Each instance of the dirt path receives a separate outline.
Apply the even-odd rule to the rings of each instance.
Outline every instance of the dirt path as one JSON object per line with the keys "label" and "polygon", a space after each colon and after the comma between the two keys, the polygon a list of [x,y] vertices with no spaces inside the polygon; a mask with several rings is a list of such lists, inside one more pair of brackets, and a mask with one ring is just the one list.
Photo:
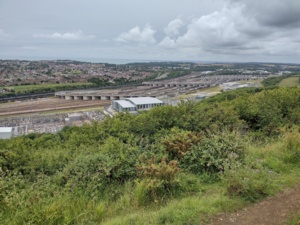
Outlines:
{"label": "dirt path", "polygon": [[265,200],[259,203],[252,205],[234,213],[226,213],[219,215],[211,220],[211,225],[281,225],[288,221],[289,218],[293,215],[300,213],[300,185],[296,189],[288,189],[276,196]]}

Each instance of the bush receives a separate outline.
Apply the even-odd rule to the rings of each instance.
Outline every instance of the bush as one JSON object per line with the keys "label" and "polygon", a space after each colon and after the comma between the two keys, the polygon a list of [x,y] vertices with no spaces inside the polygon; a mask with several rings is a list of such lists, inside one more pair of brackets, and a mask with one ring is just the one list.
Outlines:
{"label": "bush", "polygon": [[172,129],[169,135],[163,140],[163,144],[169,155],[171,159],[179,159],[183,157],[187,152],[191,150],[192,146],[197,145],[201,140],[201,134],[199,133],[192,132],[175,129]]}
{"label": "bush", "polygon": [[253,202],[258,200],[270,193],[272,185],[272,175],[274,175],[274,172],[264,167],[259,159],[255,159],[251,158],[247,159],[245,164],[240,163],[233,157],[226,165],[225,163],[224,171],[220,176],[224,186],[226,187],[229,196],[240,196],[246,200]]}
{"label": "bush", "polygon": [[294,132],[287,134],[285,138],[285,149],[283,150],[284,158],[284,162],[287,163],[298,164],[300,161],[300,134],[297,132]]}
{"label": "bush", "polygon": [[279,134],[279,129],[282,125],[287,124],[299,124],[300,120],[300,115],[298,111],[300,104],[300,90],[297,86],[292,88],[278,88],[271,90],[266,90],[255,94],[255,95],[239,98],[233,101],[232,104],[235,109],[238,113],[241,119],[247,122],[248,126],[255,131],[262,131],[265,135],[270,136]]}
{"label": "bush", "polygon": [[185,169],[188,171],[198,174],[206,173],[211,174],[219,172],[224,170],[224,166],[233,156],[237,160],[242,161],[244,158],[244,146],[242,142],[237,138],[235,134],[228,134],[224,133],[217,135],[213,135],[209,137],[204,137],[201,142],[193,146],[190,151],[188,151],[180,161],[180,167]]}
{"label": "bush", "polygon": [[154,158],[149,159],[147,163],[145,159],[143,164],[137,167],[138,175],[139,179],[136,181],[135,196],[137,201],[139,205],[143,205],[145,203],[151,201],[158,201],[160,198],[169,193],[171,189],[179,185],[176,179],[175,181],[175,176],[179,170],[178,166],[178,162],[173,160],[169,162],[167,162],[165,157],[163,157],[160,163],[156,164]]}
{"label": "bush", "polygon": [[138,153],[137,148],[128,145],[115,138],[112,137],[107,139],[98,151],[90,148],[93,152],[86,151],[80,154],[71,162],[70,161],[61,174],[61,183],[71,190],[74,189],[82,191],[88,195],[94,196],[108,188],[112,184],[123,185],[127,180],[132,180],[136,178],[136,162]]}

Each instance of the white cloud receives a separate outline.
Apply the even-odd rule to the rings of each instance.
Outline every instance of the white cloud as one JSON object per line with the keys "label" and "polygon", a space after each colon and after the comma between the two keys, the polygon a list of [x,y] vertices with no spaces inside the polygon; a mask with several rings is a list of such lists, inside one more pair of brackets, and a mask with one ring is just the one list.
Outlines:
{"label": "white cloud", "polygon": [[186,33],[182,36],[177,39],[177,43],[182,46],[198,47],[200,46],[205,49],[209,48],[222,47],[231,47],[240,45],[244,43],[246,38],[244,33],[240,32],[239,28],[245,27],[245,23],[251,25],[249,21],[243,17],[242,13],[240,8],[233,8],[231,9],[225,8],[219,12],[215,12],[209,15],[203,16],[197,19],[193,20],[190,24]]}
{"label": "white cloud", "polygon": [[81,30],[77,30],[79,31],[71,32],[61,33],[57,32],[50,34],[35,34],[34,37],[37,38],[55,39],[58,40],[78,40],[91,39],[96,37],[93,35],[85,35]]}
{"label": "white cloud", "polygon": [[116,41],[121,42],[136,42],[144,44],[152,44],[156,43],[156,41],[154,37],[154,35],[156,32],[150,25],[146,25],[142,30],[139,26],[137,26],[131,29],[127,32],[122,33],[119,37],[115,39]]}
{"label": "white cloud", "polygon": [[222,10],[213,12],[213,13],[196,18],[189,22],[186,28],[186,33],[176,38],[168,36],[163,39],[159,44],[160,46],[168,48],[196,48],[199,52],[202,51],[226,54],[230,54],[234,51],[238,52],[241,51],[248,51],[249,48],[253,48],[257,50],[257,44],[258,40],[268,36],[272,31],[268,28],[262,28],[254,18],[249,17],[244,14],[244,6],[241,4],[226,5]]}
{"label": "white cloud", "polygon": [[167,36],[168,37],[166,37],[159,43],[159,47],[160,46],[168,48],[171,48],[176,47],[176,41]]}
{"label": "white cloud", "polygon": [[175,36],[180,34],[179,30],[184,24],[182,20],[180,19],[176,19],[172,21],[171,21],[164,30],[164,31],[167,35],[171,37],[171,36]]}
{"label": "white cloud", "polygon": [[[216,60],[259,61],[271,61],[272,57],[279,62],[281,58],[287,62],[299,62],[300,52],[300,0],[220,0],[204,1],[194,0],[180,1],[168,0],[160,1],[156,0],[144,2],[139,0],[125,1],[99,1],[93,0],[88,5],[79,0],[69,5],[69,1],[50,0],[41,2],[32,0],[27,1],[9,0],[0,9],[0,43],[1,47],[0,56],[4,58],[16,49],[16,57],[21,46],[25,46],[21,52],[43,57],[47,54],[46,49],[55,59],[55,54],[59,54],[57,50],[63,50],[61,54],[72,57],[79,55],[88,58],[94,53],[94,57],[150,58],[155,60],[173,58],[205,60],[204,59]],[[65,4],[71,7],[67,16],[64,9]],[[30,46],[35,46],[40,48],[34,52]],[[122,7],[115,8],[116,3],[121,4]],[[55,45],[59,43],[68,43],[64,45]],[[85,32],[77,30],[83,28]],[[145,10],[136,10],[138,7]],[[16,8],[17,3],[20,7]]]}
{"label": "white cloud", "polygon": [[[300,30],[295,28],[291,29],[286,29],[286,23],[281,27],[270,24],[264,24],[256,14],[251,13],[248,4],[243,3],[243,0],[237,1],[233,0],[226,5],[222,9],[209,14],[197,17],[186,23],[187,25],[182,24],[176,19],[170,22],[167,27],[170,28],[169,32],[165,29],[166,36],[160,41],[158,45],[163,48],[162,51],[171,52],[196,58],[198,57],[211,55],[212,57],[221,58],[228,60],[228,57],[238,60],[243,57],[255,61],[257,57],[264,58],[264,60],[275,59],[282,57],[290,58],[300,56],[300,42],[298,38],[300,34]],[[178,34],[178,29],[187,31],[182,35]],[[175,24],[180,25],[180,28],[176,28]],[[252,7],[257,6],[254,3]]]}

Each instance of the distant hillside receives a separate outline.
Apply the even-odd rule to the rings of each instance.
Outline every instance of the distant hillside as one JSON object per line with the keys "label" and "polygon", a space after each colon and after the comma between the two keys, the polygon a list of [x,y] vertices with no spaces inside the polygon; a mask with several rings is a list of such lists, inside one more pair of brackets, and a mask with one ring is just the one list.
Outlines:
{"label": "distant hillside", "polygon": [[300,76],[298,75],[294,75],[296,76],[292,76],[284,79],[278,84],[280,86],[287,87],[300,86]]}
{"label": "distant hillside", "polygon": [[262,81],[262,84],[266,87],[282,86],[286,86],[290,87],[295,86],[299,86],[300,84],[300,80],[299,75],[295,74],[290,74],[286,75],[278,76],[274,77],[270,77]]}

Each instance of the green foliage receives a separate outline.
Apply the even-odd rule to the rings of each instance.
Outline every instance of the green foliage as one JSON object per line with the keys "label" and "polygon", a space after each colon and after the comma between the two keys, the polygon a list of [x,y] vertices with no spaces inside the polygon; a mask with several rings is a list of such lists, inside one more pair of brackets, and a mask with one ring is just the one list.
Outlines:
{"label": "green foliage", "polygon": [[222,181],[227,190],[228,194],[231,196],[240,196],[249,201],[254,202],[271,193],[272,176],[274,176],[274,172],[264,167],[259,159],[248,158],[246,163],[244,164],[236,161],[235,157],[232,157],[231,162],[225,163],[225,169],[223,174],[221,175]]}
{"label": "green foliage", "polygon": [[136,185],[135,194],[138,204],[139,205],[143,205],[151,201],[158,201],[162,197],[171,191],[171,189],[178,186],[177,180],[175,180],[175,176],[179,170],[178,166],[178,162],[173,160],[168,163],[165,157],[163,157],[160,163],[156,164],[154,158],[150,158],[147,163],[146,159],[137,168],[139,180],[136,180]]}
{"label": "green foliage", "polygon": [[[111,118],[80,127],[66,127],[58,134],[32,134],[7,140],[0,140],[0,224],[94,224],[107,223],[115,217],[120,218],[115,224],[127,224],[163,223],[170,224],[197,223],[199,213],[211,213],[211,208],[221,210],[227,204],[220,200],[220,193],[225,193],[226,202],[234,202],[238,199],[255,201],[271,193],[274,181],[284,183],[279,177],[297,170],[300,160],[300,137],[299,133],[300,119],[300,88],[278,88],[266,90],[247,90],[221,94],[214,99],[199,102],[183,101],[176,106],[156,107],[149,111],[134,115],[127,113],[121,113]],[[208,193],[217,190],[214,194],[215,199],[209,209],[205,207],[210,197],[201,198],[203,193]],[[136,210],[145,214],[146,222]]]}
{"label": "green foliage", "polygon": [[239,116],[235,110],[230,106],[220,103],[210,104],[206,104],[187,102],[185,106],[186,113],[185,111],[182,116],[178,119],[181,124],[177,127],[187,130],[195,131],[199,132],[204,131],[209,133],[211,132],[216,133],[221,132],[227,130],[233,131],[242,129],[244,126],[243,121],[239,120]]}
{"label": "green foliage", "polygon": [[209,137],[204,137],[201,142],[196,145],[194,145],[190,151],[188,151],[180,161],[180,166],[186,170],[197,174],[201,174],[206,173],[211,174],[223,171],[226,164],[234,157],[236,161],[242,162],[244,158],[245,150],[243,143],[233,134],[220,134],[218,135],[213,135]]}
{"label": "green foliage", "polygon": [[168,152],[169,156],[173,159],[179,159],[183,157],[189,151],[190,151],[193,145],[197,145],[201,140],[201,134],[199,133],[197,134],[193,132],[183,131],[177,131],[173,128],[173,132],[167,136],[163,142],[164,147],[165,147]]}
{"label": "green foliage", "polygon": [[94,84],[95,84],[99,86],[107,86],[113,84],[108,81],[110,80],[106,78],[102,78],[94,77],[92,78],[91,78],[87,81]]}
{"label": "green foliage", "polygon": [[73,162],[68,164],[60,175],[61,178],[60,183],[69,188],[79,190],[86,194],[93,196],[98,195],[100,190],[102,192],[112,183],[117,183],[121,184],[130,179],[134,179],[136,176],[135,164],[138,156],[138,149],[130,146],[121,142],[117,138],[109,137],[99,150],[95,149],[92,153],[84,152],[76,157]]}
{"label": "green foliage", "polygon": [[278,134],[279,128],[285,124],[299,124],[300,120],[299,114],[300,100],[300,90],[297,86],[293,88],[279,88],[271,90],[267,90],[256,94],[253,96],[244,97],[237,99],[233,102],[234,107],[240,116],[240,118],[246,121],[250,128],[254,130],[259,130],[263,131],[266,135]]}
{"label": "green foliage", "polygon": [[299,225],[300,219],[300,214],[298,213],[295,217],[292,213],[288,221],[287,222],[282,224],[283,225]]}
{"label": "green foliage", "polygon": [[234,90],[226,92],[221,93],[206,99],[203,101],[211,103],[229,101],[234,100],[234,99],[242,97],[249,96],[262,91],[264,89],[260,88],[249,87],[245,88],[241,88]]}
{"label": "green foliage", "polygon": [[300,163],[300,135],[299,133],[294,131],[295,132],[290,133],[285,136],[285,145],[283,151],[283,158],[285,163],[289,163],[296,164],[296,165]]}
{"label": "green foliage", "polygon": [[66,90],[83,89],[90,88],[96,86],[92,83],[69,83],[65,84],[50,84],[30,85],[25,85],[13,86],[10,88],[8,93],[0,93],[0,98],[17,96],[22,95],[34,94],[52,92]]}
{"label": "green foliage", "polygon": [[170,72],[169,72],[167,76],[169,78],[170,78],[173,77],[171,78],[178,77],[188,75],[191,73],[191,70],[174,70]]}

